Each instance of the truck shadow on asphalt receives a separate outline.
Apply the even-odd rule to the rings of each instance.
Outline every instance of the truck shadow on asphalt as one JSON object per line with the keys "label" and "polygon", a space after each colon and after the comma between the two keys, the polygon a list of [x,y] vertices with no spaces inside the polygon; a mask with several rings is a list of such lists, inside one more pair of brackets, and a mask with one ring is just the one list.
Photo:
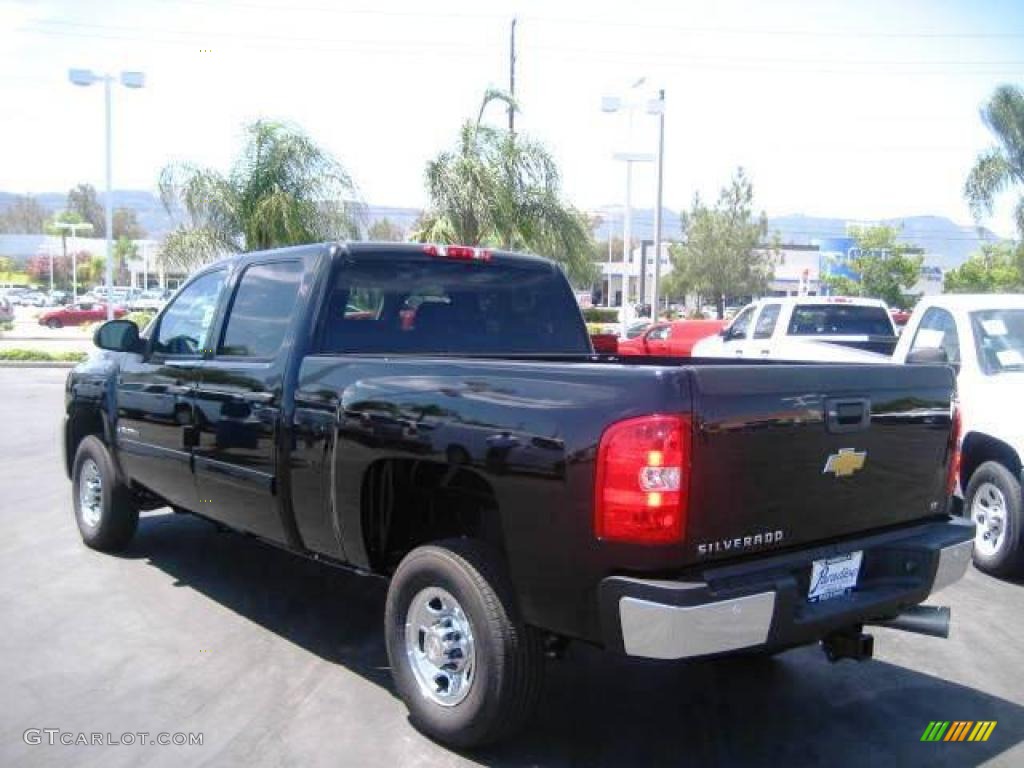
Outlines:
{"label": "truck shadow on asphalt", "polygon": [[[684,664],[630,660],[576,642],[560,662],[549,662],[544,700],[532,727],[511,742],[465,755],[477,763],[490,766],[555,765],[765,765],[774,768],[791,765],[977,765],[997,757],[1020,742],[1024,727],[1024,707],[971,688],[884,662],[829,664],[817,648],[796,649],[773,659],[728,659]],[[394,694],[382,634],[386,584],[381,580],[327,567],[233,533],[218,533],[212,525],[186,515],[155,514],[142,517],[138,535],[124,557],[145,560],[190,588],[331,663],[339,664]],[[999,722],[986,743],[921,743],[921,735],[931,720],[989,720]],[[922,638],[921,653],[927,654],[930,640]]]}

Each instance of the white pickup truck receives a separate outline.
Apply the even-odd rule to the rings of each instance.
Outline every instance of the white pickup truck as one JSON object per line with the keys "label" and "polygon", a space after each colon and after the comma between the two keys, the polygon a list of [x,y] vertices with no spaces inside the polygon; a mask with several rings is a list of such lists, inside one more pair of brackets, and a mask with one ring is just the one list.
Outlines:
{"label": "white pickup truck", "polygon": [[773,359],[800,361],[880,363],[893,353],[897,340],[896,332],[887,307],[883,301],[862,298],[801,296],[784,298],[765,298],[748,305],[737,314],[732,323],[718,335],[700,341],[693,348],[693,357]]}
{"label": "white pickup truck", "polygon": [[1022,458],[1024,454],[1024,294],[995,295],[947,295],[923,298],[914,310],[894,353],[894,363],[923,363],[948,361],[956,368],[962,425],[962,457],[958,494],[963,500],[964,512],[976,522],[975,564],[983,571],[1002,576],[1024,573],[1024,516],[1022,508]]}

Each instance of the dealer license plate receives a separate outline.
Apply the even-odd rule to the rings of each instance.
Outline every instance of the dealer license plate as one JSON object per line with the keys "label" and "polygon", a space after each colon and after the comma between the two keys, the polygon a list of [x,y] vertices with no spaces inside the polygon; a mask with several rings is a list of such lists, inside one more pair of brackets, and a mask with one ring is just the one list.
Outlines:
{"label": "dealer license plate", "polygon": [[856,587],[863,555],[863,551],[857,551],[840,556],[813,561],[808,598],[809,602],[819,602],[848,594]]}

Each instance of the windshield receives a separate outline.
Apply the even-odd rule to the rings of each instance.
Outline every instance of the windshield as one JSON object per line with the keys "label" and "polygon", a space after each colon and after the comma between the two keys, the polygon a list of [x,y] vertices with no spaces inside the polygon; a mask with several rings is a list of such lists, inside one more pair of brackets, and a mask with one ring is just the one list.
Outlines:
{"label": "windshield", "polygon": [[879,306],[869,306],[834,304],[812,304],[795,306],[787,334],[796,336],[845,335],[893,336],[893,328],[891,320],[886,310]]}
{"label": "windshield", "polygon": [[1008,371],[1024,371],[1024,309],[995,309],[969,313],[980,367],[987,376]]}

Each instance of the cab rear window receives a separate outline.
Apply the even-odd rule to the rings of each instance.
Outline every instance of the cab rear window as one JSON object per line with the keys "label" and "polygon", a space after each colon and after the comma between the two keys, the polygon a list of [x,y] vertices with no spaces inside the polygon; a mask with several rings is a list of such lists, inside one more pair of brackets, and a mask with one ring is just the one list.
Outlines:
{"label": "cab rear window", "polygon": [[799,336],[832,335],[857,335],[890,336],[894,334],[892,322],[886,310],[882,307],[834,304],[799,305],[794,308],[788,331],[788,335]]}
{"label": "cab rear window", "polygon": [[563,275],[545,265],[504,263],[496,260],[485,263],[420,259],[360,258],[345,262],[336,270],[320,337],[320,351],[328,353],[547,354],[588,354],[592,350],[576,301]]}

